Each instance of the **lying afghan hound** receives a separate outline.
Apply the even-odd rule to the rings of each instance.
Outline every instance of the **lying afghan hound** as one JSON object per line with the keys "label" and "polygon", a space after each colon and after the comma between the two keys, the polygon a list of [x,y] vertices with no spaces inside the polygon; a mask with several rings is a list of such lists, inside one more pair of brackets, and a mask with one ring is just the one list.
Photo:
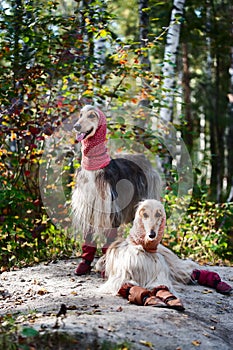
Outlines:
{"label": "lying afghan hound", "polygon": [[139,154],[125,155],[121,158],[111,159],[105,146],[107,125],[106,118],[103,112],[96,108],[90,105],[86,105],[80,112],[80,116],[78,122],[73,126],[77,133],[77,141],[82,143],[82,154],[81,167],[78,171],[75,179],[76,185],[72,195],[72,209],[74,226],[85,234],[91,230],[99,237],[106,229],[117,228],[123,223],[127,223],[133,221],[137,203],[142,200],[148,198],[160,199],[161,193],[161,181],[159,176],[150,163],[144,156]]}
{"label": "lying afghan hound", "polygon": [[179,285],[186,284],[196,280],[201,284],[214,287],[221,293],[226,294],[230,292],[232,288],[224,282],[222,282],[218,274],[205,270],[198,270],[199,265],[190,260],[183,260],[179,258],[171,251],[160,243],[163,236],[166,219],[164,208],[160,201],[149,199],[139,203],[136,213],[134,221],[128,237],[125,239],[119,239],[112,243],[108,249],[105,257],[103,257],[96,263],[96,270],[101,271],[104,267],[107,280],[100,288],[100,292],[105,293],[118,294],[126,298],[131,302],[140,305],[148,305],[173,308],[182,311],[184,307],[180,299],[173,294]]}

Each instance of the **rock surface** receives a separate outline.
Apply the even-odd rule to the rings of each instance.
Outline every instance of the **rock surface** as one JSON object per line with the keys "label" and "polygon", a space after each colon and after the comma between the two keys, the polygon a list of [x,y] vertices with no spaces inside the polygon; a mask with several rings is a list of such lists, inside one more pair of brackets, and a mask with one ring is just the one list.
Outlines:
{"label": "rock surface", "polygon": [[[3,272],[0,277],[0,301],[1,315],[8,314],[17,314],[17,323],[34,328],[40,332],[66,332],[76,340],[71,347],[64,345],[65,350],[72,349],[111,349],[111,347],[101,347],[104,342],[115,344],[129,344],[115,349],[136,349],[183,350],[198,349],[209,350],[228,350],[233,349],[233,295],[225,296],[218,293],[214,290],[197,285],[184,286],[179,294],[185,306],[185,312],[180,312],[165,308],[146,307],[130,304],[121,297],[106,295],[101,296],[98,292],[99,286],[103,283],[103,279],[94,272],[87,276],[76,277],[73,272],[79,259],[70,259],[47,264],[40,264],[36,266],[8,272]],[[219,273],[223,280],[233,285],[233,267],[223,267],[215,266],[210,269]],[[68,308],[65,317],[56,317],[62,303]]]}

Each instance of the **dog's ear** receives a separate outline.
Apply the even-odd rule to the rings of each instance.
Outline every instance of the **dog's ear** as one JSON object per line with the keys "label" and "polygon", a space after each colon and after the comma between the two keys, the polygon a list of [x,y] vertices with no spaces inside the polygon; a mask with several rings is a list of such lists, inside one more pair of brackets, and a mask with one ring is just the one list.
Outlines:
{"label": "dog's ear", "polygon": [[139,211],[139,215],[140,217],[145,219],[149,217],[150,216],[146,213],[146,209],[145,208],[141,208]]}
{"label": "dog's ear", "polygon": [[142,205],[143,201],[138,202],[135,206],[135,209],[136,215],[140,215],[140,211],[143,209]]}
{"label": "dog's ear", "polygon": [[141,217],[142,217],[145,210],[146,209],[142,208],[138,211],[138,215]]}

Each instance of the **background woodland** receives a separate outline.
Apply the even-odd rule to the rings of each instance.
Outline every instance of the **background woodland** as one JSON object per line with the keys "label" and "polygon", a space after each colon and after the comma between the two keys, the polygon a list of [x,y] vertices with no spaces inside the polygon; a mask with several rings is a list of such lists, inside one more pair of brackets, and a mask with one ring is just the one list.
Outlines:
{"label": "background woodland", "polygon": [[[81,239],[72,235],[69,204],[75,170],[80,166],[79,150],[72,136],[72,123],[81,107],[87,103],[94,103],[114,112],[117,117],[109,120],[108,138],[117,140],[118,148],[130,151],[132,142],[142,146],[152,158],[159,154],[160,160],[159,164],[165,177],[164,201],[168,214],[187,200],[176,192],[184,179],[177,171],[175,160],[158,137],[154,137],[151,115],[173,127],[178,138],[183,140],[192,164],[193,187],[192,195],[182,219],[176,227],[169,226],[163,242],[181,256],[212,263],[232,263],[233,229],[233,49],[232,33],[233,6],[230,0],[150,1],[145,0],[115,1],[100,0],[64,1],[3,0],[0,5],[0,251],[0,263],[2,271],[16,265],[22,265],[70,256],[79,250]],[[53,211],[59,214],[52,221],[41,194],[40,173],[42,167],[45,191],[56,191],[57,182],[46,184],[46,179],[51,176],[62,184],[64,195],[62,201],[58,198]],[[62,138],[63,124],[70,140],[69,147],[58,148]],[[132,116],[139,120],[133,128],[128,122]],[[56,169],[57,164],[62,171],[58,173]],[[56,165],[51,167],[54,157]]]}

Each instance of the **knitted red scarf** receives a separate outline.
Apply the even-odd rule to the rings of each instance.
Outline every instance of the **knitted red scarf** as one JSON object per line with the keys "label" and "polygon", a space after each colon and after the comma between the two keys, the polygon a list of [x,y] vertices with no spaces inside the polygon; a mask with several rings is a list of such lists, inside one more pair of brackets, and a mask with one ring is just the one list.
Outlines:
{"label": "knitted red scarf", "polygon": [[85,169],[94,171],[105,167],[109,164],[110,160],[107,149],[105,145],[106,141],[106,135],[107,129],[106,118],[103,112],[97,109],[99,116],[99,120],[98,127],[96,133],[92,137],[85,139],[81,141],[82,145],[82,157],[81,166]]}

